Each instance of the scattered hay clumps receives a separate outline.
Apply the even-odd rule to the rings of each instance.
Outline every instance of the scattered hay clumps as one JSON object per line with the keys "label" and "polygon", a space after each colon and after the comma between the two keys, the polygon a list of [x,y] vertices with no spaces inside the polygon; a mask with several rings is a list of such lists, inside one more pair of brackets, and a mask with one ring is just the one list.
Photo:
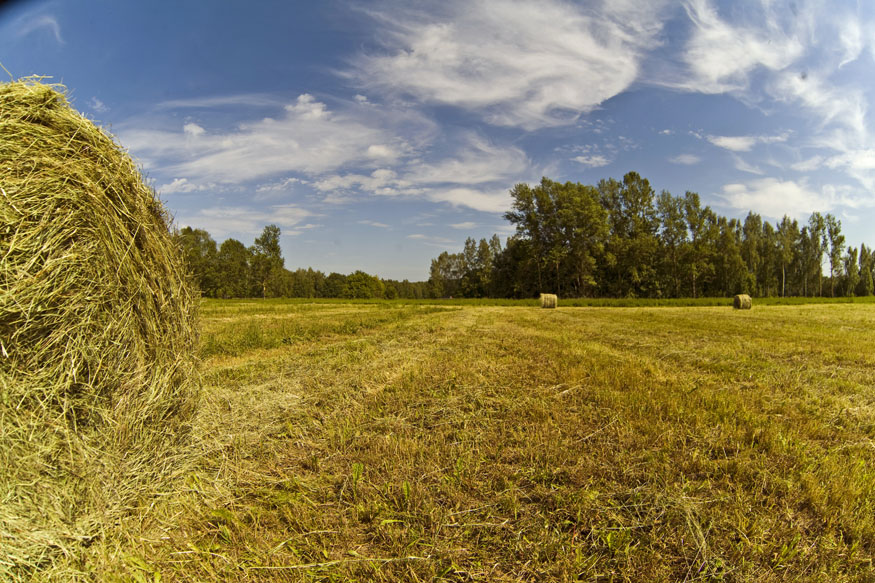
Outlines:
{"label": "scattered hay clumps", "polygon": [[541,293],[540,296],[540,304],[542,308],[557,308],[558,304],[558,296],[555,294],[545,294]]}
{"label": "scattered hay clumps", "polygon": [[63,88],[29,79],[0,85],[0,580],[15,581],[79,568],[84,547],[112,539],[126,519],[135,516],[173,483],[179,470],[197,399],[194,352],[197,299],[169,229],[169,216],[130,158],[108,135],[69,106]]}
{"label": "scattered hay clumps", "polygon": [[752,300],[750,295],[746,294],[739,294],[734,296],[733,301],[733,308],[736,309],[748,310],[752,308]]}

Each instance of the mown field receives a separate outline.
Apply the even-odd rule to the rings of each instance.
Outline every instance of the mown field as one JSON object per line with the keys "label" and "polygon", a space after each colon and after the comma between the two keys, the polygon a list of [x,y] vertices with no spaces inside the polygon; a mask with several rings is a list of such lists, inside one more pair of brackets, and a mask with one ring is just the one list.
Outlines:
{"label": "mown field", "polygon": [[177,493],[154,504],[139,516],[136,535],[122,544],[114,574],[126,581],[875,581],[875,303],[757,306],[744,312],[724,307],[573,308],[542,310],[528,306],[209,301],[202,308],[203,403],[195,425],[192,469]]}

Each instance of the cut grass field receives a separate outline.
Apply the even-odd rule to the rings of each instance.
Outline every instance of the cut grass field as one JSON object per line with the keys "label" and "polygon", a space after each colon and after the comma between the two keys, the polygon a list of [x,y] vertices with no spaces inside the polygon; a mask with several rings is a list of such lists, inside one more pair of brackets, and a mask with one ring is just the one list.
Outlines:
{"label": "cut grass field", "polygon": [[136,533],[111,552],[115,563],[106,576],[143,581],[875,581],[875,303],[762,306],[741,313],[726,307],[568,308],[553,310],[509,306],[209,301],[202,308],[203,402],[195,424],[193,468],[178,494],[139,512]]}

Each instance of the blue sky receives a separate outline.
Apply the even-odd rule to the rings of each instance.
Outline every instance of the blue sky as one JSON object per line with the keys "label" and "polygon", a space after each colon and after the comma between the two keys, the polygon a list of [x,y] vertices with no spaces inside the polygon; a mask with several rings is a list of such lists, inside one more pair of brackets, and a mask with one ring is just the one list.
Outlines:
{"label": "blue sky", "polygon": [[541,177],[590,183],[636,170],[658,191],[696,191],[717,213],[742,218],[751,209],[773,223],[786,213],[803,221],[815,210],[838,216],[850,245],[875,245],[875,125],[869,110],[875,96],[875,5],[868,2],[782,1],[719,2],[704,0],[676,2],[612,0],[601,2],[454,0],[439,2],[285,2],[68,0],[11,3],[0,9],[0,62],[13,76],[44,75],[67,86],[75,107],[114,133],[140,164],[179,224],[207,229],[218,242],[232,236],[249,245],[267,223],[280,225],[286,265],[347,273],[358,268],[388,278],[427,279],[429,261],[443,250],[458,251],[466,238],[513,233],[501,215],[510,205],[508,191],[516,182],[537,182]]}

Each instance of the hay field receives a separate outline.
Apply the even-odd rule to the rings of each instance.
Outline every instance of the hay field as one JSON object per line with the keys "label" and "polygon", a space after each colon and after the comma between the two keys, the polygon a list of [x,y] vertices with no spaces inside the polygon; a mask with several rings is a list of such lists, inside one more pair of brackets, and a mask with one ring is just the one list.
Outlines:
{"label": "hay field", "polygon": [[204,401],[194,426],[199,461],[184,490],[158,503],[117,553],[111,572],[126,581],[868,581],[875,579],[875,333],[875,304],[760,306],[742,312],[726,307],[664,308],[565,308],[328,303],[212,301],[201,308]]}

